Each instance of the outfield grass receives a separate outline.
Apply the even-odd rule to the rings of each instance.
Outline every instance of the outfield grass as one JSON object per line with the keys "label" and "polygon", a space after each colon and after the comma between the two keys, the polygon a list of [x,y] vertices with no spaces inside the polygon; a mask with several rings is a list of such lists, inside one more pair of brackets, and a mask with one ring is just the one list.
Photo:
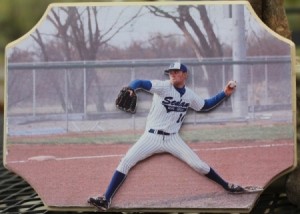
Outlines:
{"label": "outfield grass", "polygon": [[286,139],[290,138],[293,139],[293,130],[291,125],[283,124],[278,125],[265,126],[255,125],[241,126],[229,127],[225,126],[220,128],[215,129],[213,128],[200,130],[190,131],[181,135],[185,140],[194,142],[203,141],[225,141],[230,140],[228,141],[245,140],[267,140]]}
{"label": "outfield grass", "polygon": [[[268,140],[289,139],[293,139],[293,127],[289,124],[279,124],[275,125],[271,125],[267,126],[263,125],[252,125],[230,126],[213,126],[190,130],[188,129],[183,130],[181,134],[182,138],[187,142],[210,142],[231,141]],[[134,143],[139,138],[142,133],[135,134],[125,133],[106,134],[101,132],[94,133],[66,134],[46,136],[24,137],[8,137],[8,143],[43,143],[41,144],[47,143],[54,144],[69,143],[82,144],[89,143],[102,144],[121,143],[119,144]]]}

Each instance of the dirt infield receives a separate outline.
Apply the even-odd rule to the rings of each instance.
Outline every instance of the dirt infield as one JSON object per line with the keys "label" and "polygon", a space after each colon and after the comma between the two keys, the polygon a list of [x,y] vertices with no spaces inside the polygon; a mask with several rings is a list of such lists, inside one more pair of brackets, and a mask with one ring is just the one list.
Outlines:
{"label": "dirt infield", "polygon": [[[130,146],[126,144],[122,145],[73,144],[53,145],[49,144],[39,145],[12,144],[8,146],[8,151],[6,167],[24,178],[37,192],[47,206],[56,209],[92,209],[86,202],[88,197],[98,195],[103,193],[118,163]],[[258,192],[254,194],[232,195],[227,193],[220,187],[203,176],[199,175],[184,163],[168,154],[160,154],[149,158],[136,165],[130,172],[128,177],[115,196],[112,205],[112,209],[131,210],[173,210],[177,209],[186,210],[229,210],[250,211],[259,196]],[[274,177],[291,167],[294,161],[294,144],[283,140],[270,142],[264,141],[237,143],[232,142],[218,143],[194,143],[189,145],[204,160],[223,176],[227,180],[244,185],[258,185],[266,187]]]}

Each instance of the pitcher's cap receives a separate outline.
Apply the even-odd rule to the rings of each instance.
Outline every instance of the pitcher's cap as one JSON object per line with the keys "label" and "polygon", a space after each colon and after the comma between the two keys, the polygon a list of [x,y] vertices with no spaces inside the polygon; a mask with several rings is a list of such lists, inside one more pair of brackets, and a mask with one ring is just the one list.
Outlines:
{"label": "pitcher's cap", "polygon": [[183,64],[179,62],[175,62],[175,63],[170,64],[169,68],[166,70],[165,69],[165,73],[167,73],[171,70],[181,70],[182,72],[186,72],[188,71],[187,67]]}

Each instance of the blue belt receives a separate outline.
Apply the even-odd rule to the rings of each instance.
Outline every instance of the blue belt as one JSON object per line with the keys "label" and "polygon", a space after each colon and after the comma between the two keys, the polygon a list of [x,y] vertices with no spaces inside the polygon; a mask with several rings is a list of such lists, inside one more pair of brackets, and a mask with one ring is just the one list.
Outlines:
{"label": "blue belt", "polygon": [[171,135],[171,133],[168,133],[161,130],[158,130],[150,129],[149,132],[150,133],[162,135]]}

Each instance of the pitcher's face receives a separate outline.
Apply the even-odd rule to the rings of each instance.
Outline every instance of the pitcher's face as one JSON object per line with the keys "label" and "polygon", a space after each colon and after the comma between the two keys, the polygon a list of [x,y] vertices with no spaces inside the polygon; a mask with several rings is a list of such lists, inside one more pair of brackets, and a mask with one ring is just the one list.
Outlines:
{"label": "pitcher's face", "polygon": [[187,72],[183,72],[180,70],[171,70],[167,73],[169,73],[169,76],[171,84],[178,88],[181,88],[185,86],[185,84],[187,76]]}

